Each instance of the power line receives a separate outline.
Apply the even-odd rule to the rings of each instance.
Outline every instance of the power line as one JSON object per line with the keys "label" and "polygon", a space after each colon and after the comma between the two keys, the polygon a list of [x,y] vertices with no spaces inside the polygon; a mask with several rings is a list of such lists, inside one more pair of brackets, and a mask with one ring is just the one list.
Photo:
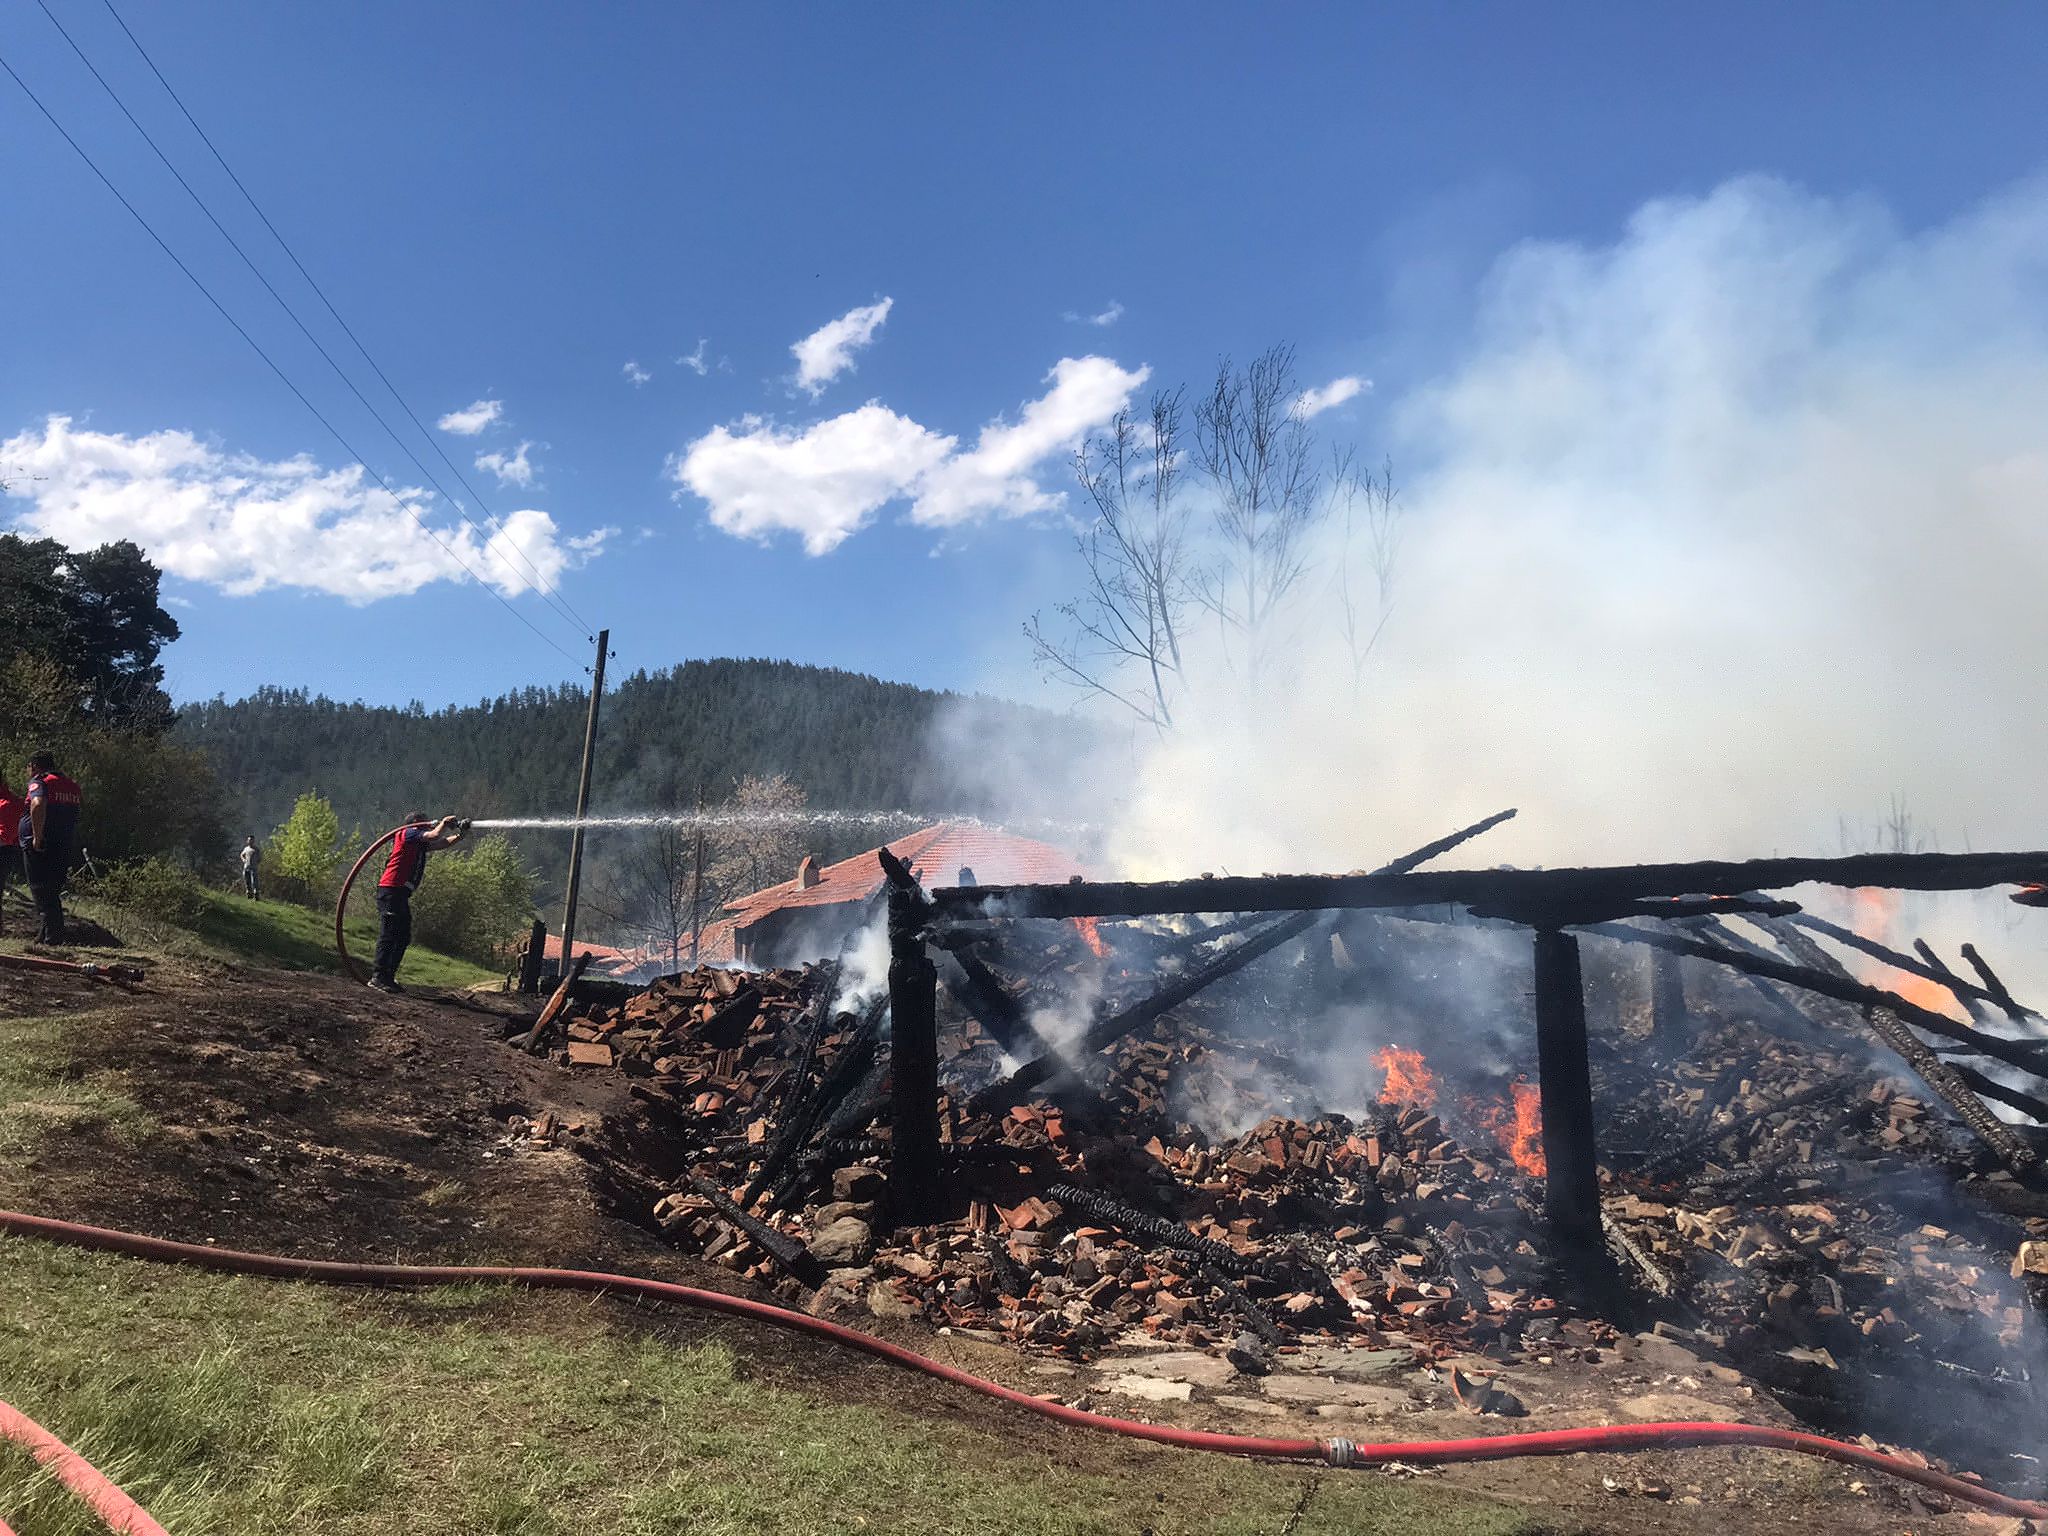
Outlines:
{"label": "power line", "polygon": [[1,53],[0,65],[44,117],[165,254],[357,464],[447,553],[456,564],[537,636],[580,670],[583,664],[478,575],[390,484],[358,453],[341,432],[301,390],[125,196]]}
{"label": "power line", "polygon": [[[187,121],[284,253],[422,436],[495,524],[499,521],[484,498],[424,424],[314,278],[172,86],[110,0],[103,0],[106,8]],[[588,630],[589,624],[557,588],[556,594],[579,624]],[[540,573],[530,562],[525,562],[538,581]],[[517,553],[517,545],[507,542]]]}
{"label": "power line", "polygon": [[[204,200],[140,121],[50,8],[46,0],[36,0],[40,8],[116,106],[194,203],[357,400],[462,520],[489,543],[489,535],[462,512],[461,505],[445,489],[382,414],[370,402]],[[519,555],[538,591],[551,600],[556,615],[578,630],[588,628],[565,604],[508,535],[503,537],[503,545]]]}

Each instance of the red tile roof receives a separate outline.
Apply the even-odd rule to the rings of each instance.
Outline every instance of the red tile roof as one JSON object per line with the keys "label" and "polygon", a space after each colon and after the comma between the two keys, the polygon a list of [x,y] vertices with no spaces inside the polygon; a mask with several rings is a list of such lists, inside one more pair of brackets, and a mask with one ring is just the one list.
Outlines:
{"label": "red tile roof", "polygon": [[[892,854],[907,863],[926,888],[956,886],[961,866],[972,869],[977,884],[1061,883],[1086,876],[1088,872],[1067,853],[1049,844],[972,822],[946,820],[885,844]],[[875,849],[819,869],[818,883],[805,888],[792,878],[727,904],[734,925],[744,927],[773,911],[856,902],[875,894],[885,881]]]}

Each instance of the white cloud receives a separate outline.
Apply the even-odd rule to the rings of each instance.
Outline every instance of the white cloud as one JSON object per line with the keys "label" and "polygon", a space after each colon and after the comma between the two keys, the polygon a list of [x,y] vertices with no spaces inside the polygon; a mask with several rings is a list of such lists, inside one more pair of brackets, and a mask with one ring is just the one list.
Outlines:
{"label": "white cloud", "polygon": [[452,411],[442,416],[437,424],[442,431],[461,436],[474,436],[501,419],[503,410],[502,402],[494,399],[479,399],[467,407]]}
{"label": "white cloud", "polygon": [[395,496],[369,481],[360,468],[326,469],[305,454],[277,462],[226,451],[182,431],[166,430],[138,436],[77,430],[66,416],[51,416],[40,430],[24,431],[0,445],[0,456],[29,472],[9,488],[10,499],[23,504],[16,525],[80,548],[130,538],[169,574],[239,595],[275,588],[309,589],[360,603],[414,592],[436,581],[468,579],[443,544],[500,593],[511,597],[536,586],[533,570],[551,587],[566,570],[594,556],[606,532],[565,541],[547,512],[523,508],[499,520],[488,537],[466,524],[440,525],[438,543],[413,516],[433,522],[434,497],[405,487]]}
{"label": "white cloud", "polygon": [[910,518],[926,526],[955,526],[985,514],[1018,515],[1047,509],[1064,499],[1064,493],[1047,493],[1031,476],[1036,466],[1052,455],[1074,447],[1086,433],[1108,422],[1149,376],[1149,368],[1126,370],[1107,357],[1063,358],[1047,376],[1053,386],[1046,394],[1026,405],[1015,424],[996,422],[984,427],[972,451],[953,456],[927,474],[917,488]]}
{"label": "white cloud", "polygon": [[700,377],[706,376],[710,370],[711,365],[707,358],[708,338],[700,338],[694,351],[674,359],[678,364],[690,368]]}
{"label": "white cloud", "polygon": [[1290,408],[1290,415],[1305,420],[1348,401],[1372,387],[1370,381],[1354,376],[1341,376],[1322,386],[1305,390],[1295,399]]}
{"label": "white cloud", "polygon": [[1124,313],[1124,307],[1120,301],[1112,299],[1104,310],[1094,314],[1084,314],[1073,311],[1066,311],[1063,317],[1067,322],[1091,325],[1097,327],[1106,327],[1114,324]]}
{"label": "white cloud", "polygon": [[528,486],[532,483],[536,470],[529,457],[529,451],[534,445],[529,441],[522,441],[510,456],[501,450],[477,455],[475,459],[475,468],[487,470],[496,476],[501,486],[506,485]]}
{"label": "white cloud", "polygon": [[708,503],[713,525],[736,536],[763,540],[778,530],[799,533],[810,555],[827,554],[953,450],[954,441],[872,402],[799,431],[783,429],[757,416],[743,417],[736,430],[722,425],[691,443],[672,467],[674,479]]}
{"label": "white cloud", "polygon": [[832,380],[853,368],[853,353],[870,344],[891,311],[893,299],[886,296],[874,304],[853,309],[792,345],[791,352],[799,364],[795,382],[815,399]]}
{"label": "white cloud", "polygon": [[636,360],[628,359],[622,369],[622,376],[637,388],[652,378],[651,372],[641,367]]}
{"label": "white cloud", "polygon": [[797,532],[811,555],[829,553],[891,501],[910,498],[912,521],[947,528],[988,515],[1018,515],[1052,508],[1064,495],[1043,490],[1032,475],[1038,464],[1109,420],[1148,376],[1149,369],[1126,370],[1105,357],[1064,358],[1051,372],[1048,392],[1025,406],[1015,423],[989,423],[969,450],[959,453],[957,442],[875,402],[798,430],[753,415],[699,437],[671,462],[672,478],[707,503],[712,525],[740,537],[764,539],[779,531]]}

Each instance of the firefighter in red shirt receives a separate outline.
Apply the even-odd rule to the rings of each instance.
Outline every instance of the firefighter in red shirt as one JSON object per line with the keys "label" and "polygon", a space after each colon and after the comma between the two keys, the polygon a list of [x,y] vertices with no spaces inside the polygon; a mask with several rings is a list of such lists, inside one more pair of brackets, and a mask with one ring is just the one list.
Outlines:
{"label": "firefighter in red shirt", "polygon": [[0,779],[0,931],[4,931],[5,905],[10,884],[23,877],[23,863],[19,832],[20,823],[28,813],[26,802],[16,795],[7,782]]}
{"label": "firefighter in red shirt", "polygon": [[43,750],[30,756],[26,791],[27,813],[19,821],[17,832],[25,857],[28,884],[40,916],[38,942],[61,945],[65,939],[65,919],[61,900],[82,808],[82,793],[77,783],[56,770],[53,754]]}
{"label": "firefighter in red shirt", "polygon": [[380,929],[369,987],[384,993],[401,994],[403,990],[396,982],[396,972],[412,936],[411,895],[420,883],[427,853],[459,842],[467,825],[452,815],[432,824],[424,812],[409,812],[395,838],[375,895],[380,917]]}

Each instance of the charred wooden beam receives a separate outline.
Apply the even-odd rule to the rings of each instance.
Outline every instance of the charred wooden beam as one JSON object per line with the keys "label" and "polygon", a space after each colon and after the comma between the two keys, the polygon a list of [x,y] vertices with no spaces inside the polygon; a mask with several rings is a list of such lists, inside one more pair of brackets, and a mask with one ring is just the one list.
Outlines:
{"label": "charred wooden beam", "polygon": [[691,1189],[710,1204],[720,1217],[763,1251],[777,1266],[814,1290],[824,1280],[824,1268],[803,1243],[749,1215],[717,1184],[693,1171],[685,1171],[685,1177]]}
{"label": "charred wooden beam", "polygon": [[975,886],[937,890],[929,896],[936,917],[978,917],[993,907],[1012,917],[1138,916],[1183,913],[1399,908],[1454,904],[1517,912],[1538,923],[1543,912],[1706,893],[1746,894],[1809,882],[1925,890],[1974,889],[2006,884],[2048,883],[2048,852],[1869,854],[1835,858],[1785,858],[1543,870],[1498,869],[1408,872],[1393,874],[1233,877],[1156,882],[1074,882],[1062,885]]}
{"label": "charred wooden beam", "polygon": [[1100,1191],[1067,1184],[1054,1184],[1045,1191],[1047,1197],[1058,1202],[1065,1212],[1080,1212],[1092,1220],[1117,1227],[1126,1233],[1188,1255],[1229,1275],[1274,1278],[1270,1265],[1249,1259],[1222,1243],[1199,1237],[1178,1223],[1128,1205]]}
{"label": "charred wooden beam", "polygon": [[795,1157],[808,1144],[820,1124],[866,1073],[878,1047],[883,999],[876,998],[864,1012],[856,1030],[815,1090],[793,1101],[784,1112],[778,1135],[741,1197],[741,1204],[750,1207],[762,1190],[778,1187],[776,1182]]}
{"label": "charred wooden beam", "polygon": [[1577,938],[1555,929],[1539,928],[1534,935],[1535,1005],[1538,1050],[1542,1141],[1546,1164],[1545,1207],[1554,1235],[1573,1248],[1597,1247],[1601,1238],[1597,1159],[1582,976]]}
{"label": "charred wooden beam", "polygon": [[1960,1080],[1980,1097],[2002,1103],[2027,1115],[2043,1126],[2048,1126],[2048,1101],[2006,1085],[1967,1065],[1950,1062],[1950,1066]]}
{"label": "charred wooden beam", "polygon": [[990,1034],[1006,1051],[1014,1055],[1034,1046],[1042,1052],[1049,1045],[1032,1027],[1023,1006],[1007,991],[987,964],[966,947],[947,946],[940,953],[939,974],[950,993]]}
{"label": "charred wooden beam", "polygon": [[1907,1027],[1906,1021],[1890,1008],[1875,1005],[1865,1011],[1872,1030],[1914,1071],[1915,1075],[1951,1107],[1965,1126],[2009,1168],[2017,1173],[2027,1173],[2039,1164],[2039,1154],[1983,1104],[1953,1067],[1939,1057]]}
{"label": "charred wooden beam", "polygon": [[1651,983],[1651,1027],[1653,1040],[1667,1056],[1675,1053],[1687,1034],[1687,1009],[1682,965],[1679,956],[1657,948],[1650,953]]}
{"label": "charred wooden beam", "polygon": [[1960,947],[1960,952],[1965,960],[1977,973],[1984,987],[1994,1001],[2016,1021],[2038,1016],[2034,1011],[2017,1002],[1996,973],[1972,944],[1965,942]]}
{"label": "charred wooden beam", "polygon": [[937,1220],[940,1190],[936,1018],[937,969],[927,955],[924,932],[928,919],[928,901],[904,866],[883,848],[879,855],[889,879],[888,930],[891,957],[888,972],[891,1026],[892,1130],[891,1207],[899,1222],[920,1226]]}
{"label": "charred wooden beam", "polygon": [[523,1035],[514,1037],[509,1043],[532,1054],[538,1054],[543,1049],[547,1035],[568,1007],[573,987],[583,974],[592,957],[587,952],[574,958],[530,1030]]}

